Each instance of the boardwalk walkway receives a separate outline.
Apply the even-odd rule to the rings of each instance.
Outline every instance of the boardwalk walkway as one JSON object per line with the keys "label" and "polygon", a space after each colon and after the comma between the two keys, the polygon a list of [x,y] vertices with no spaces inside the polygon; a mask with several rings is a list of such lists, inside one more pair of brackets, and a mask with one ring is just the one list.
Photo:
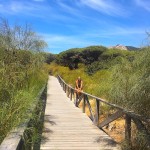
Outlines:
{"label": "boardwalk walkway", "polygon": [[61,87],[58,81],[55,77],[51,76],[48,82],[47,104],[46,105],[43,134],[42,133],[43,138],[41,144],[41,150],[116,150],[120,149],[117,146],[109,136],[105,133],[96,127],[88,117],[78,108],[74,106],[72,101],[69,100],[64,92]]}

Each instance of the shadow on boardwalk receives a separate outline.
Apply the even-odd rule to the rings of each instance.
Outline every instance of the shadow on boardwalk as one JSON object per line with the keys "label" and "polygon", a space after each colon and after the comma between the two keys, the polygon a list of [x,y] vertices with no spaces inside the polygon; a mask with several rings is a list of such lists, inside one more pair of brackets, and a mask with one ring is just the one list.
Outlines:
{"label": "shadow on boardwalk", "polygon": [[[52,115],[45,115],[44,121],[45,123],[49,123],[50,126],[53,126],[57,124],[53,121],[51,121]],[[43,133],[47,133],[51,135],[51,133],[52,135],[54,131],[50,129],[45,127],[44,125],[43,127]],[[47,137],[43,135],[42,134],[41,143],[42,144],[43,144],[48,141],[48,137]]]}

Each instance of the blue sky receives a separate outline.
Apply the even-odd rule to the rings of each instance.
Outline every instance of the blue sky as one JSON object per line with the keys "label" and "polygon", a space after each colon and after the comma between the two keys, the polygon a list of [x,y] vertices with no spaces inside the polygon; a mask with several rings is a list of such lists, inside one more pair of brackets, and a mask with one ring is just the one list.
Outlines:
{"label": "blue sky", "polygon": [[30,23],[35,31],[39,33],[45,40],[48,44],[47,51],[54,53],[58,53],[69,48],[84,47],[92,45],[97,45],[110,46],[118,44],[135,46],[138,47],[144,46],[146,39],[146,32],[149,31],[150,33],[150,0],[0,0],[0,16],[7,19],[11,23],[16,23],[16,22],[21,24]]}

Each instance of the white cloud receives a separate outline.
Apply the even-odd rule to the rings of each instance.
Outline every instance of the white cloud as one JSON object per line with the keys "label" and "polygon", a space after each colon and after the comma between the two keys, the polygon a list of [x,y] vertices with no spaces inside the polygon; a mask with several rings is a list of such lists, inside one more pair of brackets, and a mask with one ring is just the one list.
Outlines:
{"label": "white cloud", "polygon": [[128,14],[121,5],[113,0],[80,0],[81,4],[83,4],[91,8],[96,10],[97,11],[113,16],[126,16]]}
{"label": "white cloud", "polygon": [[148,11],[150,11],[150,1],[148,0],[135,0],[136,4],[140,6],[141,7],[142,7]]}

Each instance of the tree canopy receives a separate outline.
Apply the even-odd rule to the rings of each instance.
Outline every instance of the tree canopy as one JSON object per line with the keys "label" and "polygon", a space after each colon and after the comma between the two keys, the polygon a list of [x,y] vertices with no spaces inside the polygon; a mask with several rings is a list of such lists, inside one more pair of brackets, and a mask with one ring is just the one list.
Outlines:
{"label": "tree canopy", "polygon": [[40,51],[44,49],[47,45],[45,41],[35,32],[33,30],[29,24],[27,24],[24,26],[16,24],[13,26],[12,27],[6,19],[1,19],[0,22],[0,46],[8,50],[25,50]]}

